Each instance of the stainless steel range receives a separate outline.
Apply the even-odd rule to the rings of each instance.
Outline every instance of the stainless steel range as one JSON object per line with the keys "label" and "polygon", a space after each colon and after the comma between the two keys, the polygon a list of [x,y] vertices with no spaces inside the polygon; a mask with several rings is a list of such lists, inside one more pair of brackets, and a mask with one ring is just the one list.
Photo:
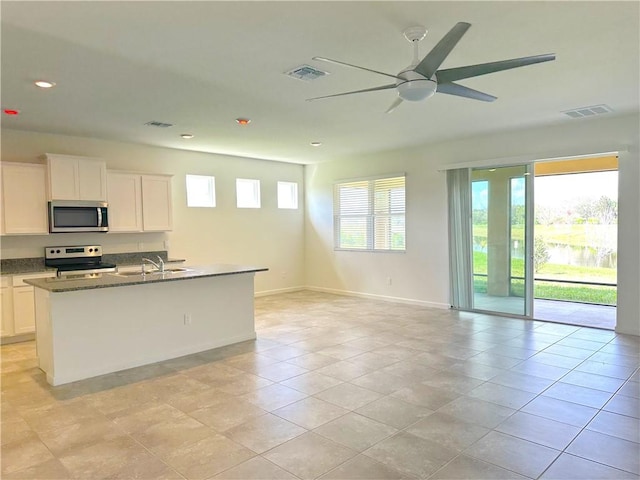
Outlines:
{"label": "stainless steel range", "polygon": [[102,262],[102,248],[99,244],[89,246],[67,246],[45,247],[45,265],[49,267],[53,267],[57,268],[57,276],[83,275],[112,272],[117,271],[116,265]]}

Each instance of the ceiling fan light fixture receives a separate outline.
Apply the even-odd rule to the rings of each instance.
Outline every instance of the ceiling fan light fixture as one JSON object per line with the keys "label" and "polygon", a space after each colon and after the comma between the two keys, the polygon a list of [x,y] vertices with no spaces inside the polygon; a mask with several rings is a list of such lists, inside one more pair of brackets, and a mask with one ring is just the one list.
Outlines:
{"label": "ceiling fan light fixture", "polygon": [[436,81],[425,79],[413,80],[401,83],[397,86],[398,94],[403,100],[416,102],[424,100],[432,96],[436,93],[437,85]]}

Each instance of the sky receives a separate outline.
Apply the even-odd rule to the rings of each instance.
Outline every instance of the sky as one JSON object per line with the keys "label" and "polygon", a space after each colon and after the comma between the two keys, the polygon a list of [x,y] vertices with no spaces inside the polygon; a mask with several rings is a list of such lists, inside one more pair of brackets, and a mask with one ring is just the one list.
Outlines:
{"label": "sky", "polygon": [[612,171],[610,172],[599,172],[578,174],[537,177],[534,180],[534,184],[535,204],[543,206],[553,206],[564,203],[568,203],[573,199],[579,198],[584,199],[598,199],[602,196],[608,196],[617,202],[618,198],[618,171]]}
{"label": "sky", "polygon": [[[569,203],[574,203],[578,199],[591,199],[596,200],[603,196],[607,196],[617,201],[618,197],[618,171],[600,172],[564,175],[543,176],[534,178],[534,200],[536,206],[556,206]],[[481,181],[472,182],[473,208],[482,209],[486,208],[488,195],[487,182]],[[524,205],[524,181],[517,181],[512,192],[512,199],[514,204]]]}

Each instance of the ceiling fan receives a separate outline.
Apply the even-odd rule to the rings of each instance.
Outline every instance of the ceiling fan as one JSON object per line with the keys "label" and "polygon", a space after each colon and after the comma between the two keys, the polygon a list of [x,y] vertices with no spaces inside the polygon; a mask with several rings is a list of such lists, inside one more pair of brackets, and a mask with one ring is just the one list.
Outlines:
{"label": "ceiling fan", "polygon": [[383,72],[323,57],[312,57],[316,60],[345,66],[374,73],[396,79],[395,83],[380,86],[366,89],[311,98],[308,101],[367,92],[392,89],[397,89],[398,97],[386,112],[390,113],[404,101],[421,101],[433,96],[436,92],[490,102],[495,101],[497,97],[454,83],[455,81],[505,70],[548,61],[555,60],[555,54],[546,54],[460,67],[439,70],[440,66],[472,24],[459,21],[421,61],[418,56],[418,44],[426,35],[426,29],[420,26],[408,28],[404,33],[405,38],[414,45],[414,58],[412,64],[405,68],[396,75]]}

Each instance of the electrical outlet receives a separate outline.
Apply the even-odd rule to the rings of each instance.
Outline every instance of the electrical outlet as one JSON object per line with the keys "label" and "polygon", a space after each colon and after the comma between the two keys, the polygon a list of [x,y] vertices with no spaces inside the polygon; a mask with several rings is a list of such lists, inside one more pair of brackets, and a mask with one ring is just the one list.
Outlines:
{"label": "electrical outlet", "polygon": [[164,249],[167,250],[169,249],[170,242],[168,241],[170,240],[164,240]]}
{"label": "electrical outlet", "polygon": [[392,285],[392,279],[391,277],[387,277],[387,285],[390,285],[388,286]]}
{"label": "electrical outlet", "polygon": [[191,315],[189,314],[184,314],[184,325],[191,325],[192,321]]}
{"label": "electrical outlet", "polygon": [[138,247],[138,251],[144,251],[144,243],[142,242],[138,242],[137,247]]}

